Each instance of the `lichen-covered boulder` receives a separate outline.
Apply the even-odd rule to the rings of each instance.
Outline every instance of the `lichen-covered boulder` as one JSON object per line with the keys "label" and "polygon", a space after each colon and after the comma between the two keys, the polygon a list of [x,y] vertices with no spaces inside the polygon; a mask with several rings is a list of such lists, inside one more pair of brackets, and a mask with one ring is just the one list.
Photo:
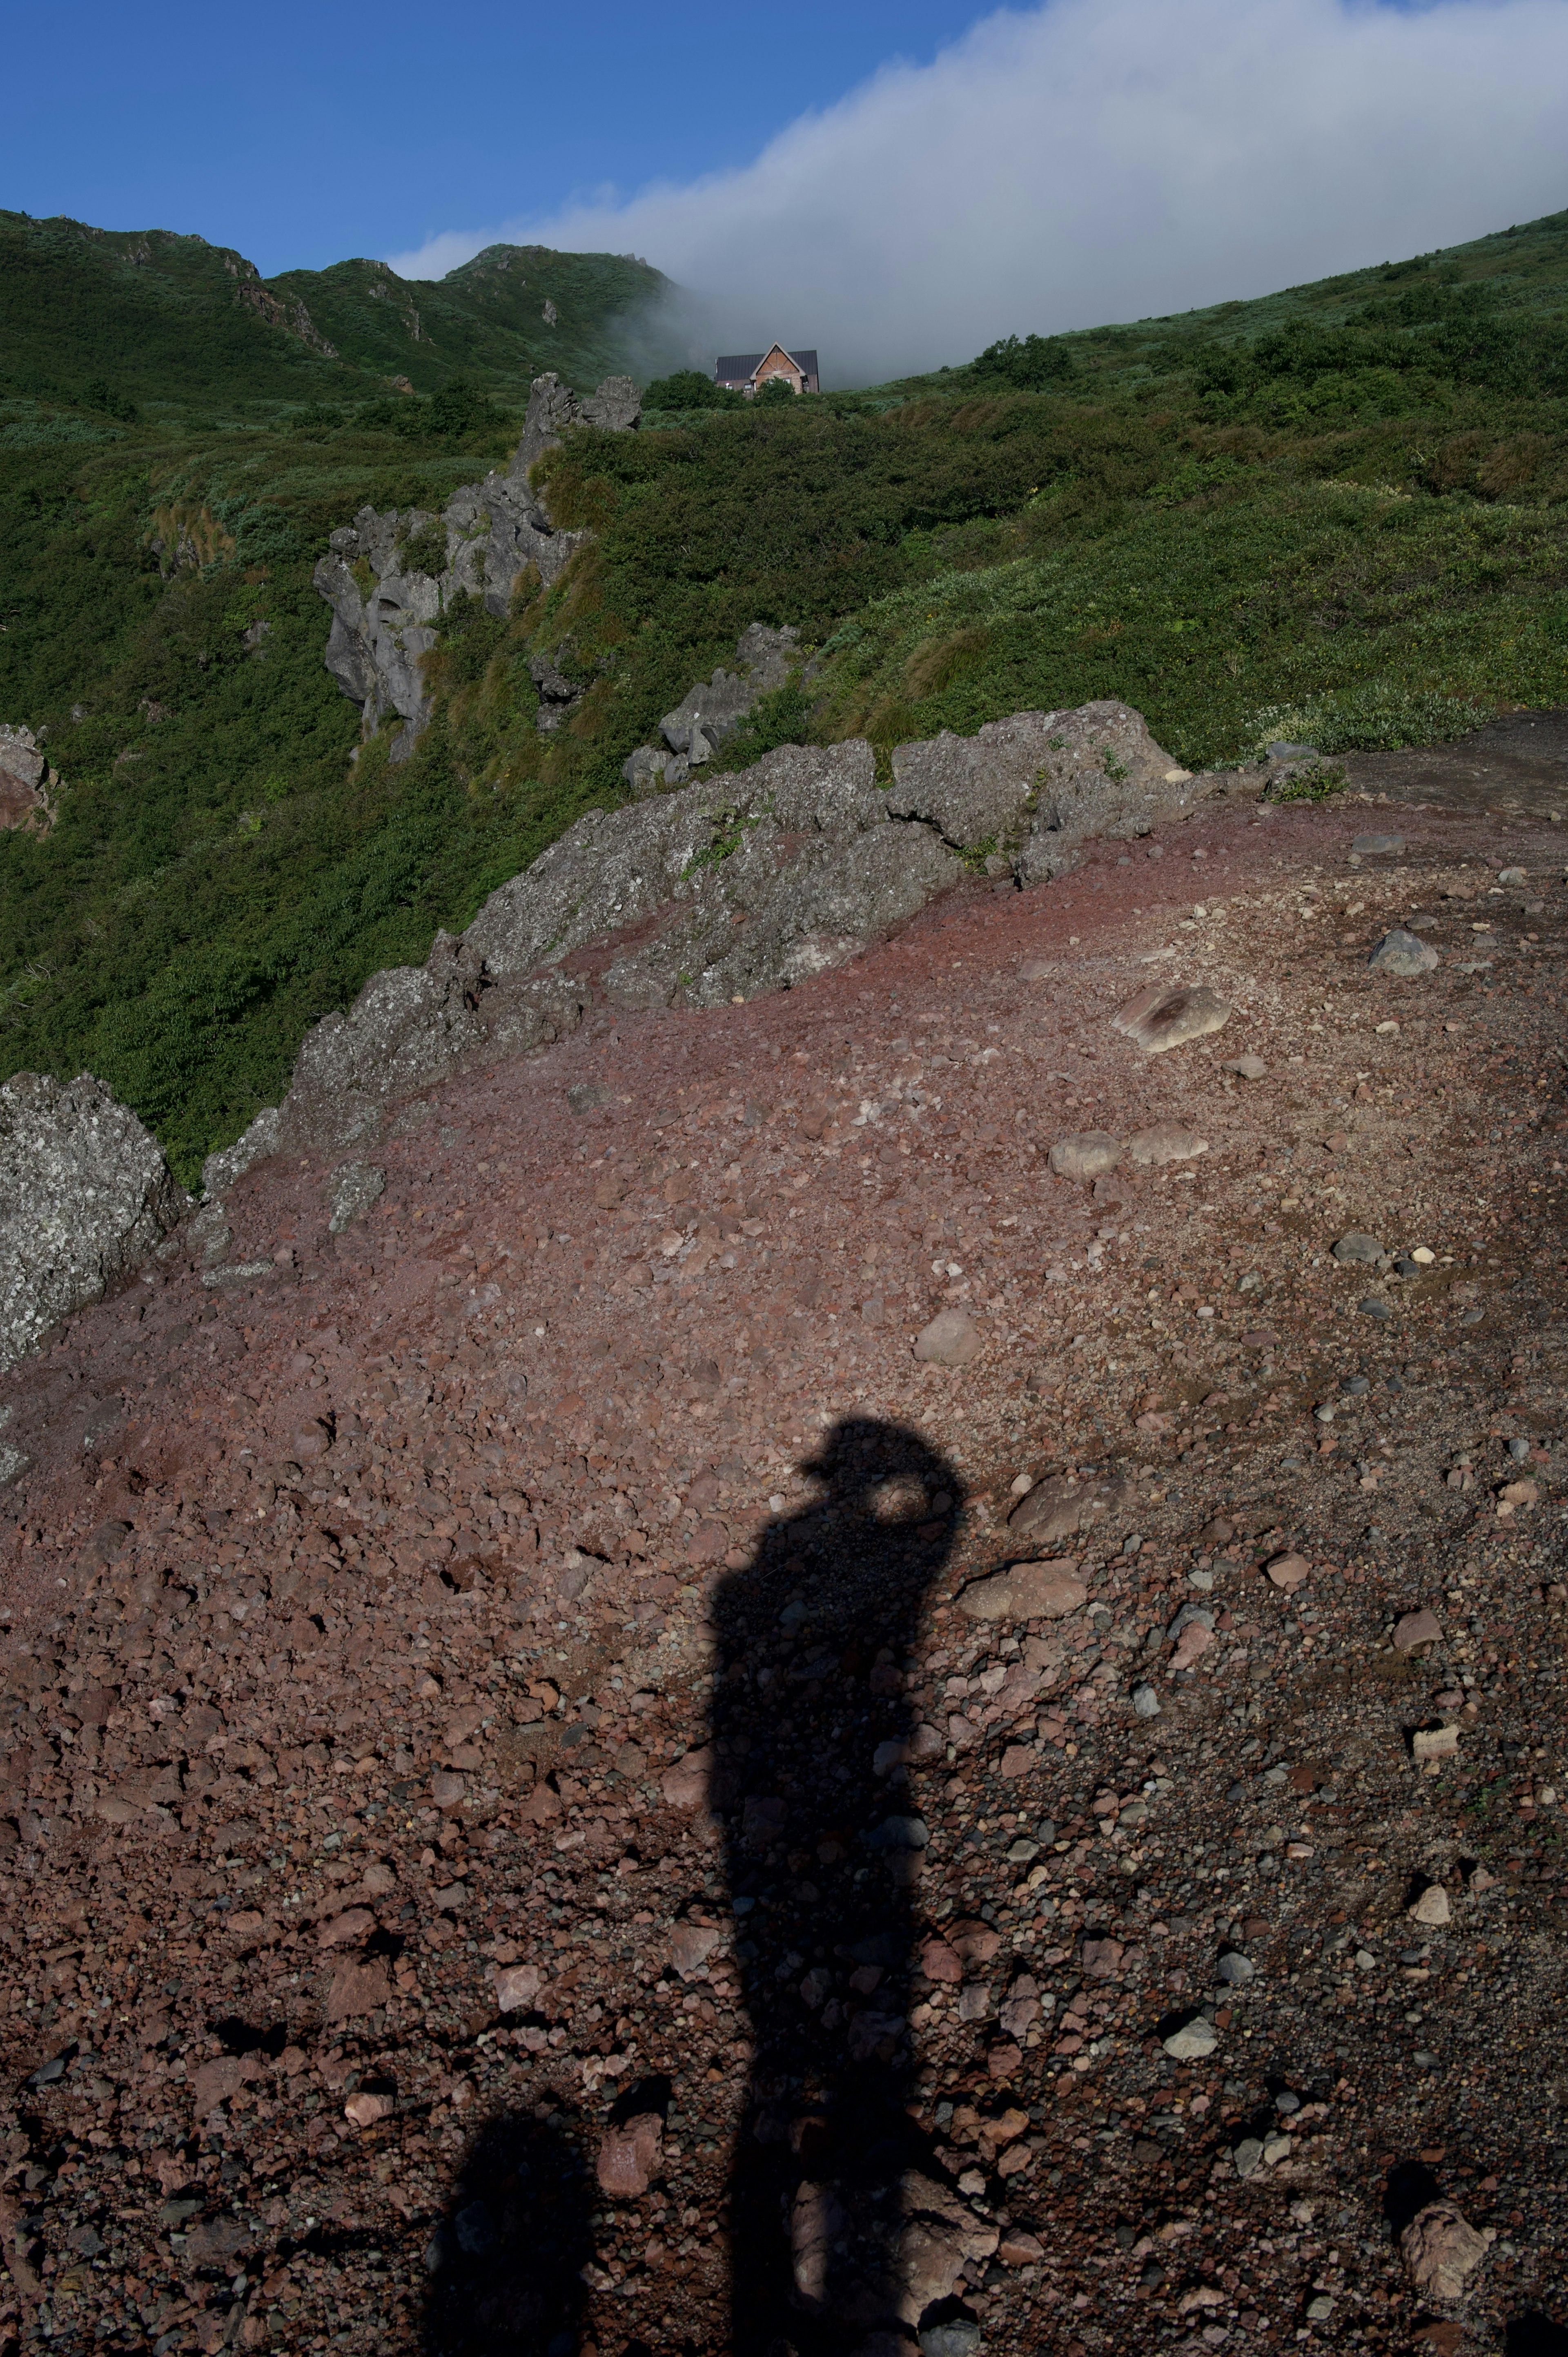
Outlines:
{"label": "lichen-covered boulder", "polygon": [[103,1083],[85,1072],[69,1084],[26,1071],[0,1087],[0,1371],[15,1365],[61,1318],[102,1297],[109,1286],[145,1263],[177,1222],[189,1200],[172,1176],[156,1139]]}
{"label": "lichen-covered boulder", "polygon": [[1020,884],[1030,885],[1060,874],[1090,835],[1116,839],[1141,835],[1186,811],[1208,791],[1208,781],[1181,768],[1155,743],[1141,714],[1115,701],[1100,701],[1065,711],[1020,713],[983,726],[972,737],[946,733],[894,750],[890,813],[925,820],[952,845],[973,852],[988,845],[1013,864]]}

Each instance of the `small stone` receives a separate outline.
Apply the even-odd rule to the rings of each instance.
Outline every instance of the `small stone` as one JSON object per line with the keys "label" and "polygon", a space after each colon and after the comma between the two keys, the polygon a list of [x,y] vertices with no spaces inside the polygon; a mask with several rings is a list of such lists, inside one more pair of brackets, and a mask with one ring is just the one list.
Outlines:
{"label": "small stone", "polygon": [[972,1318],[961,1309],[952,1308],[940,1312],[922,1329],[913,1346],[915,1359],[943,1367],[960,1368],[972,1362],[983,1348],[983,1336]]}
{"label": "small stone", "polygon": [[1292,2138],[1287,2135],[1275,2133],[1263,2140],[1262,2156],[1265,2166],[1276,2167],[1290,2156],[1293,2147]]}
{"label": "small stone", "polygon": [[1215,1642],[1214,1631],[1195,1617],[1182,1629],[1168,1665],[1173,1674],[1189,1668],[1196,1660]]}
{"label": "small stone", "polygon": [[1223,1065],[1220,1069],[1232,1072],[1246,1081],[1254,1082],[1266,1076],[1269,1069],[1263,1059],[1248,1052]]}
{"label": "small stone", "polygon": [[1349,848],[1358,856],[1402,854],[1405,848],[1405,838],[1401,834],[1371,833],[1355,837]]}
{"label": "small stone", "polygon": [[391,2116],[395,2109],[395,2100],[388,2093],[360,2091],[351,2095],[344,2104],[344,2115],[350,2122],[362,2129],[370,2127],[381,2120]]}
{"label": "small stone", "polygon": [[1071,1559],[1018,1564],[967,1587],[957,1598],[959,1609],[969,1619],[984,1621],[998,1620],[1060,1620],[1079,1609],[1088,1599],[1088,1588],[1076,1576],[1076,1563]]}
{"label": "small stone", "polygon": [[1253,2136],[1244,2137],[1233,2149],[1231,2157],[1237,2177],[1244,2180],[1251,2178],[1263,2163],[1263,2147],[1261,2139]]}
{"label": "small stone", "polygon": [[1122,1159],[1122,1148],[1117,1140],[1106,1133],[1099,1131],[1063,1136],[1056,1141],[1049,1150],[1049,1166],[1056,1174],[1074,1181],[1089,1181],[1114,1169]]}
{"label": "small stone", "polygon": [[1412,1738],[1412,1758],[1418,1761],[1455,1757],[1459,1749],[1459,1731],[1456,1726],[1447,1725],[1433,1729],[1417,1729]]}
{"label": "small stone", "polygon": [[996,2255],[1005,2266],[1015,2266],[1036,2264],[1045,2256],[1045,2246],[1036,2235],[1015,2227],[1005,2231]]}
{"label": "small stone", "polygon": [[1208,1141],[1188,1130],[1165,1122],[1136,1133],[1129,1141],[1127,1150],[1132,1162],[1142,1167],[1154,1167],[1197,1158],[1208,1151]]}
{"label": "small stone", "polygon": [[691,1979],[701,1970],[720,1943],[723,1935],[717,1928],[687,1923],[677,1924],[671,1934],[670,1950],[671,1963],[682,1979]]}
{"label": "small stone", "polygon": [[1130,1038],[1149,1055],[1158,1054],[1219,1029],[1233,1010],[1230,1005],[1206,985],[1155,984],[1126,1004],[1112,1020],[1112,1028]]}
{"label": "small stone", "polygon": [[1500,886],[1511,888],[1524,888],[1528,882],[1526,870],[1517,866],[1509,866],[1498,872],[1498,881]]}
{"label": "small stone", "polygon": [[693,1811],[707,1803],[716,1757],[711,1748],[688,1752],[661,1776],[660,1788],[666,1803],[672,1808]]}
{"label": "small stone", "polygon": [[1379,1320],[1388,1320],[1392,1315],[1388,1303],[1375,1297],[1370,1297],[1362,1299],[1358,1305],[1358,1311]]}
{"label": "small stone", "polygon": [[1434,1264],[1435,1255],[1431,1249],[1423,1246],[1417,1246],[1412,1249],[1410,1256],[1418,1265],[1424,1268]]}
{"label": "small stone", "polygon": [[1366,1264],[1376,1265],[1384,1258],[1383,1248],[1374,1237],[1361,1233],[1349,1233],[1337,1240],[1330,1248],[1332,1256],[1342,1265]]}
{"label": "small stone", "polygon": [[386,1170],[364,1164],[350,1164],[340,1167],[332,1176],[328,1225],[331,1234],[339,1234],[371,1208],[385,1191]]}
{"label": "small stone", "polygon": [[1538,1485],[1532,1479],[1504,1484],[1498,1491],[1499,1506],[1513,1509],[1522,1506],[1532,1506],[1539,1502],[1540,1492]]}
{"label": "small stone", "polygon": [[1027,1772],[1037,1764],[1037,1755],[1033,1745],[1014,1744],[1007,1747],[999,1764],[998,1773],[1005,1780],[1013,1781]]}
{"label": "small stone", "polygon": [[1124,1953],[1124,1944],[1112,1937],[1085,1939],[1080,1953],[1083,1972],[1090,1976],[1106,1980],[1116,1978],[1122,1970]]}
{"label": "small stone", "polygon": [[386,1962],[381,1955],[362,1961],[347,1960],[339,1964],[334,1975],[324,2011],[324,2019],[330,2024],[361,2016],[382,2007],[391,2001],[392,1992]]}
{"label": "small stone", "polygon": [[1160,1715],[1161,1706],[1158,1695],[1155,1688],[1146,1682],[1133,1688],[1132,1697],[1134,1714],[1141,1718],[1151,1718]]}
{"label": "small stone", "polygon": [[1326,2293],[1317,2293],[1308,2300],[1305,2312],[1308,2322],[1322,2323],[1330,2319],[1333,2314],[1335,2303],[1332,2296]]}
{"label": "small stone", "polygon": [[351,1942],[358,1943],[366,1938],[375,1928],[375,1918],[371,1910],[357,1906],[347,1910],[324,1924],[317,1932],[318,1946],[325,1948]]}
{"label": "small stone", "polygon": [[542,1975],[539,1967],[532,1964],[518,1964],[498,1971],[495,1986],[498,2007],[503,2012],[531,2009],[542,1986]]}
{"label": "small stone", "polygon": [[1421,941],[1418,936],[1402,928],[1393,928],[1379,942],[1369,960],[1369,968],[1402,977],[1415,977],[1433,971],[1440,963],[1439,953],[1434,947]]}
{"label": "small stone", "polygon": [[929,2325],[918,2333],[918,2343],[922,2357],[978,2357],[982,2343],[980,2326],[970,2319],[961,2318],[950,2321]]}
{"label": "small stone", "polygon": [[615,2199],[632,2199],[644,2193],[659,2165],[661,2155],[663,2121],[657,2112],[644,2112],[621,2124],[611,2124],[601,2136],[596,2162],[596,2177],[601,2190]]}
{"label": "small stone", "polygon": [[1267,1577],[1277,1588],[1287,1594],[1293,1594],[1303,1586],[1310,1575],[1310,1564],[1306,1558],[1297,1553],[1287,1553],[1275,1557],[1266,1566]]}
{"label": "small stone", "polygon": [[1529,1458],[1530,1444],[1526,1438],[1516,1437],[1508,1441],[1508,1454],[1516,1462],[1523,1462]]}
{"label": "small stone", "polygon": [[1401,2250],[1416,2290],[1426,2298],[1455,2301],[1464,2297],[1470,2278],[1487,2255],[1487,2240],[1475,2230],[1452,2201],[1440,2201],[1428,2204],[1407,2224],[1401,2236]]}
{"label": "small stone", "polygon": [[1426,1607],[1402,1616],[1393,1628],[1392,1641],[1398,1651],[1408,1653],[1418,1651],[1423,1646],[1442,1641],[1444,1631],[1435,1615]]}
{"label": "small stone", "polygon": [[1229,1951],[1219,1957],[1217,1968],[1218,1976],[1221,1982],[1233,1986],[1241,1986],[1252,1980],[1255,1975],[1255,1966],[1250,1959],[1238,1952]]}
{"label": "small stone", "polygon": [[1164,2051],[1173,2059],[1183,2061],[1203,2060],[1214,2052],[1219,2043],[1219,2037],[1214,2024],[1199,2013],[1179,2027],[1162,2040]]}
{"label": "small stone", "polygon": [[435,1807],[445,1813],[459,1808],[467,1790],[465,1775],[456,1771],[436,1770],[431,1778],[431,1797]]}

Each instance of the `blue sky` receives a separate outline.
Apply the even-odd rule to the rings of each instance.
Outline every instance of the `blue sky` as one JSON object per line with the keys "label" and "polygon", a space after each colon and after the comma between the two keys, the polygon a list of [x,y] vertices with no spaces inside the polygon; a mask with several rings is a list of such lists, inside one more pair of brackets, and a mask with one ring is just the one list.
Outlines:
{"label": "blue sky", "polygon": [[924,61],[981,13],[963,0],[790,0],[785,5],[628,5],[628,0],[499,5],[489,0],[295,4],[126,7],[121,0],[56,0],[56,5],[9,12],[5,44],[8,103],[0,202],[38,216],[64,212],[105,227],[192,230],[248,254],[264,273],[410,248],[453,224],[552,212],[609,184],[627,193],[651,180],[744,166],[770,135],[806,109],[835,99],[894,56]]}
{"label": "blue sky", "polygon": [[699,298],[685,307],[693,359],[779,340],[818,348],[827,385],[859,382],[968,358],[996,337],[1182,311],[1466,240],[1568,204],[1568,0],[1039,0],[986,13],[955,0],[736,0],[735,5],[434,5],[435,0],[147,7],[65,3],[11,15],[1,201],[36,214],[61,211],[109,227],[191,230],[247,253],[265,274],[370,253],[414,276],[436,276],[498,238],[644,255]]}

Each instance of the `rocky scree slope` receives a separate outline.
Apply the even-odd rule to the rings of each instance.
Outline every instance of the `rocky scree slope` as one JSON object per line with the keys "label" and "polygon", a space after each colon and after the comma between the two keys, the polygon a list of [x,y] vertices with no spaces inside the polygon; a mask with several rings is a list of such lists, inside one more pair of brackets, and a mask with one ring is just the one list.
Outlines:
{"label": "rocky scree slope", "polygon": [[[276,1157],[233,1184],[222,1240],[208,1226],[0,1387],[33,1464],[5,1493],[0,1924],[0,2330],[63,2350],[497,2350],[499,2316],[547,2347],[825,2350],[866,2357],[1207,2349],[1523,2347],[1559,2304],[1564,2172],[1553,2074],[1560,2031],[1564,1314],[1562,832],[1474,813],[1365,813],[1210,803],[1028,894],[966,880],[858,961],[745,1006],[600,1013],[546,1056],[445,1075],[384,1140],[381,1195],[344,1226],[336,1156]],[[1153,970],[1224,1000],[1225,1027],[1151,1059],[1116,1022]],[[1051,1172],[1064,1134],[1128,1141],[1172,1127],[1208,1143],[1202,1160]],[[1367,962],[1394,923],[1431,935],[1442,964],[1402,978]],[[896,1630],[856,1577],[897,1559],[922,1605]],[[966,1321],[979,1345],[959,1367],[915,1355],[934,1314]],[[737,2334],[733,2297],[776,2293],[765,2332]]]}

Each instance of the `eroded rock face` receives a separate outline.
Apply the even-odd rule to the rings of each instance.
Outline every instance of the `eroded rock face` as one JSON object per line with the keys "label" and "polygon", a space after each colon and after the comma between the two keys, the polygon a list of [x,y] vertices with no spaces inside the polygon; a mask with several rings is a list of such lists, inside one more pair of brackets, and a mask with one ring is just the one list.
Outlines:
{"label": "eroded rock face", "polygon": [[1176,765],[1153,738],[1141,714],[1114,701],[1100,701],[1068,711],[1021,713],[982,727],[973,737],[940,736],[894,750],[891,813],[927,821],[952,845],[974,851],[988,844],[1012,865],[1021,884],[1033,884],[1063,872],[1084,837],[1133,838],[1185,812],[1208,791],[1208,782]]}
{"label": "eroded rock face", "polygon": [[[438,517],[422,510],[379,512],[367,505],[329,537],[329,553],[315,567],[314,585],[334,611],[325,662],[344,694],[360,705],[367,735],[393,711],[404,720],[393,744],[392,759],[405,759],[432,716],[421,662],[436,643],[438,619],[446,603],[460,591],[480,597],[492,614],[505,615],[521,574],[532,565],[545,587],[555,580],[585,535],[554,528],[542,497],[530,487],[527,470],[544,450],[558,446],[567,427],[584,423],[625,431],[637,424],[641,399],[630,379],[609,378],[584,402],[551,374],[534,381],[522,437],[510,465],[456,491]],[[434,573],[406,553],[412,546],[422,557],[435,533],[445,539],[445,563]]]}
{"label": "eroded rock face", "polygon": [[761,696],[786,684],[799,645],[799,631],[789,625],[776,630],[757,621],[747,627],[737,641],[735,672],[718,667],[709,680],[699,682],[660,724],[664,745],[638,747],[622,766],[622,775],[638,794],[678,787],[729,737],[756,706]]}
{"label": "eroded rock face", "polygon": [[424,966],[388,969],[371,977],[348,1013],[328,1015],[305,1037],[288,1095],[276,1114],[275,1149],[333,1148],[371,1142],[380,1134],[384,1109],[463,1060],[528,1051],[567,1034],[580,1022],[586,997],[570,977],[514,978],[508,988],[467,942],[442,932]]}
{"label": "eroded rock face", "polygon": [[0,1370],[13,1366],[57,1321],[101,1296],[111,1284],[141,1265],[177,1223],[188,1201],[149,1131],[101,1082],[85,1073],[69,1084],[25,1071],[0,1088]]}
{"label": "eroded rock face", "polygon": [[28,727],[0,724],[0,829],[20,829],[43,834],[52,826],[55,815],[55,794],[60,783]]}

